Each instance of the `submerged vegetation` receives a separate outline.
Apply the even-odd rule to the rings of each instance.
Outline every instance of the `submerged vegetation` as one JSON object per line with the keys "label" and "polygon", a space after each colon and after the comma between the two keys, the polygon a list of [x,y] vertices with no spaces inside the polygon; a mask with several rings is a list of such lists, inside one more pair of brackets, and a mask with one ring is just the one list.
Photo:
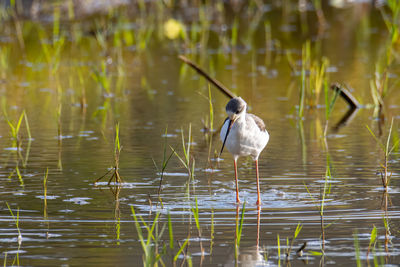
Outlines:
{"label": "submerged vegetation", "polygon": [[[76,265],[76,248],[84,251],[77,258],[88,262],[122,264],[139,255],[144,266],[251,265],[294,265],[300,260],[306,263],[368,265],[378,266],[395,264],[399,261],[397,205],[391,198],[398,192],[399,128],[400,3],[396,0],[366,2],[362,1],[220,1],[99,1],[100,11],[88,1],[35,1],[31,6],[22,1],[6,1],[0,4],[0,86],[1,109],[0,120],[0,177],[2,189],[1,209],[10,213],[1,217],[3,265]],[[253,171],[246,162],[239,166],[244,186],[245,201],[241,207],[234,204],[230,163],[215,156],[219,128],[225,116],[224,107],[228,98],[240,94],[249,104],[250,109],[265,119],[272,140],[259,160],[265,176],[260,178],[265,204],[256,212],[251,205],[255,187],[248,179]],[[43,248],[57,248],[61,242],[71,242],[64,255],[48,254]],[[190,65],[207,79],[202,79],[178,59]],[[111,168],[93,184],[93,177],[99,177],[111,161]],[[383,189],[376,184],[377,165]],[[105,188],[111,188],[113,199],[109,198]],[[27,237],[22,248],[22,228]],[[374,205],[382,192],[381,206]],[[156,193],[159,205],[151,205]],[[51,173],[51,189],[47,178]],[[107,176],[107,183],[98,183]]]}
{"label": "submerged vegetation", "polygon": [[120,144],[119,133],[119,123],[117,123],[115,127],[114,149],[114,164],[107,173],[100,177],[95,181],[95,184],[111,172],[111,176],[108,182],[109,186],[114,179],[114,185],[120,185],[123,181],[119,173],[119,167],[120,153],[122,148]]}

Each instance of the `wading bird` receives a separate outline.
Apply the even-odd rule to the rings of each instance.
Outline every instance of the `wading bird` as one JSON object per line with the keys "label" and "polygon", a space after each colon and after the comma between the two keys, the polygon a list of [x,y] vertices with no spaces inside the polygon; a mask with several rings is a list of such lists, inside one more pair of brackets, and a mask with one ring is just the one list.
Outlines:
{"label": "wading bird", "polygon": [[222,154],[225,145],[234,158],[235,177],[236,187],[236,202],[240,203],[238,186],[237,163],[238,156],[251,156],[255,162],[256,167],[257,189],[257,205],[261,205],[260,195],[258,161],[259,155],[269,141],[269,136],[264,123],[260,118],[252,114],[246,112],[247,106],[246,102],[241,97],[237,97],[227,88],[217,80],[211,77],[196,64],[181,54],[179,58],[194,69],[220,90],[224,94],[231,99],[226,106],[226,111],[228,116],[223,125],[220,134],[221,139],[223,143],[220,154]]}
{"label": "wading bird", "polygon": [[220,134],[221,139],[223,143],[220,154],[222,154],[224,147],[226,146],[229,152],[233,155],[234,161],[235,180],[236,186],[236,202],[240,203],[238,186],[237,163],[237,159],[241,156],[251,156],[255,162],[256,170],[257,194],[257,205],[261,205],[260,196],[259,176],[258,163],[258,157],[269,141],[269,135],[265,127],[264,121],[255,115],[246,112],[247,106],[246,102],[240,97],[234,97],[226,104],[226,112],[228,116],[223,125]]}

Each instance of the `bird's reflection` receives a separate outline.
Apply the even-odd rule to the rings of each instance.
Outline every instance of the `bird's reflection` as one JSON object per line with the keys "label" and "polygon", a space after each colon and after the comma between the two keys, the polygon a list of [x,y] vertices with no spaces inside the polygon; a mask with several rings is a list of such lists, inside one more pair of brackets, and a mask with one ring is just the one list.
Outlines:
{"label": "bird's reflection", "polygon": [[[255,246],[245,247],[240,247],[238,246],[234,252],[230,254],[228,260],[224,266],[266,266],[267,264],[262,254],[262,251],[259,246],[260,230],[261,207],[259,204],[257,207],[257,224],[256,233],[257,233],[255,242]],[[240,223],[240,219],[239,212],[240,208],[237,204],[236,211],[236,228],[237,230]],[[235,246],[236,246],[238,238],[241,239],[238,235],[238,231],[236,231],[235,238]]]}

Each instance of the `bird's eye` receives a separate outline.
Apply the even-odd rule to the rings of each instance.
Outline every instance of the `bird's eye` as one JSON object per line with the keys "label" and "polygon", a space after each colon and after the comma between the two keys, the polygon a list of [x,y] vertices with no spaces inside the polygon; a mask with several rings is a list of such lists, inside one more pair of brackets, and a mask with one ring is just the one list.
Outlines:
{"label": "bird's eye", "polygon": [[240,112],[238,109],[235,113],[235,114],[239,114]]}

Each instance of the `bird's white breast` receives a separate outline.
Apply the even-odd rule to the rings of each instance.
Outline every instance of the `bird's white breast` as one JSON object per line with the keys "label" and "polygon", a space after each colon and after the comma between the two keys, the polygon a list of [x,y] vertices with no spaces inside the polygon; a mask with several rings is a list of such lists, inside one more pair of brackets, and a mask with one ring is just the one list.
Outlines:
{"label": "bird's white breast", "polygon": [[[244,116],[235,121],[228,135],[225,145],[229,152],[236,158],[240,156],[250,156],[254,159],[258,159],[258,157],[261,152],[265,147],[269,140],[269,135],[267,131],[263,131],[259,128],[251,117],[246,117]],[[221,130],[220,137],[223,143],[227,131],[229,126],[229,120],[226,120]]]}

